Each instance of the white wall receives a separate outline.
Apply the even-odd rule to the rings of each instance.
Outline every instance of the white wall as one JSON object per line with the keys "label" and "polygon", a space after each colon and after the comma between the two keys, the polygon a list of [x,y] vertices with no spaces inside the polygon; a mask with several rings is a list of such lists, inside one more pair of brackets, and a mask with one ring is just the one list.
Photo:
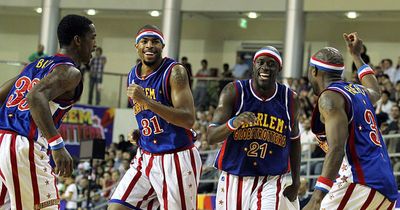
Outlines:
{"label": "white wall", "polygon": [[113,130],[113,142],[118,142],[118,136],[121,134],[125,135],[125,139],[127,139],[127,137],[128,133],[134,129],[137,129],[138,127],[135,116],[134,115],[132,109],[115,109],[115,114]]}

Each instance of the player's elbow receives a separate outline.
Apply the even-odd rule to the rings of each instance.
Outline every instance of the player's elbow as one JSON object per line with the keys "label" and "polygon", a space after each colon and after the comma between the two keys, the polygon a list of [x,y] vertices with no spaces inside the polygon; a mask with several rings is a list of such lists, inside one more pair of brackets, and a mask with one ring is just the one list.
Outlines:
{"label": "player's elbow", "polygon": [[195,121],[194,117],[190,116],[191,117],[187,117],[185,120],[184,125],[185,123],[184,127],[187,129],[189,129],[193,128]]}

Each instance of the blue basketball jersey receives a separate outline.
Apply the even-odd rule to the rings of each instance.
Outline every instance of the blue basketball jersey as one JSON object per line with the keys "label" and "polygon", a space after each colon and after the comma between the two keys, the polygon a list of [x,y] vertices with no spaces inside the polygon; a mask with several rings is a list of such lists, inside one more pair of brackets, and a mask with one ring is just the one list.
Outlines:
{"label": "blue basketball jersey", "polygon": [[[214,167],[234,175],[241,176],[255,176],[278,175],[283,174],[289,171],[289,154],[291,142],[293,122],[293,91],[284,85],[276,83],[276,89],[274,95],[267,99],[263,99],[257,95],[251,84],[251,80],[240,80],[233,83],[237,92],[232,117],[237,116],[244,112],[253,112],[257,118],[256,124],[244,124],[228,136],[224,142],[217,156]],[[294,137],[299,135],[297,133]]]}
{"label": "blue basketball jersey", "polygon": [[[165,153],[180,149],[192,147],[194,137],[191,131],[181,127],[179,127],[168,122],[155,113],[150,110],[146,107],[139,104],[134,101],[131,101],[136,119],[141,133],[138,145],[144,150],[153,153]],[[133,67],[128,76],[128,86],[131,84],[136,84],[144,88],[146,96],[166,106],[173,106],[171,100],[170,95],[169,78],[172,70],[175,65],[179,64],[171,58],[164,58],[158,68],[150,74],[144,77],[142,77],[140,72],[142,64],[140,63]]]}
{"label": "blue basketball jersey", "polygon": [[[368,186],[378,191],[392,201],[397,200],[397,185],[393,173],[386,147],[376,122],[375,110],[364,88],[360,85],[344,82],[335,82],[330,84],[326,90],[334,91],[342,95],[346,100],[347,115],[349,120],[348,127],[349,136],[345,145],[345,155],[342,166],[338,173],[342,176],[345,176],[345,180],[356,183]],[[312,123],[312,130],[322,142],[326,141],[325,131],[325,127],[320,118],[320,114],[317,103],[313,112]]]}
{"label": "blue basketball jersey", "polygon": [[[76,67],[76,65],[71,58],[60,54],[56,54],[58,55],[41,58],[27,65],[20,74],[14,85],[11,89],[4,104],[0,107],[0,130],[6,130],[15,132],[26,137],[30,140],[37,140],[41,135],[41,134],[32,118],[27,101],[26,97],[29,91],[45,77],[56,67],[60,65],[67,65]],[[75,96],[73,100],[69,101],[54,100],[49,102],[50,108],[55,126],[58,128],[61,124],[63,116],[71,107],[74,102],[79,99],[82,92],[83,86],[81,81],[75,92]]]}

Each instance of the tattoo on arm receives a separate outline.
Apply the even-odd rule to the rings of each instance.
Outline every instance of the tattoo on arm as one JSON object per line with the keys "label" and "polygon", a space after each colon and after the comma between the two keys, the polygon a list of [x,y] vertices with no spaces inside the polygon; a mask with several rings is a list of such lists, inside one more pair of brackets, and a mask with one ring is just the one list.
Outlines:
{"label": "tattoo on arm", "polygon": [[179,66],[177,69],[175,66],[171,73],[171,80],[173,81],[177,88],[183,88],[188,84],[189,84],[188,76],[186,71],[187,70],[182,67]]}

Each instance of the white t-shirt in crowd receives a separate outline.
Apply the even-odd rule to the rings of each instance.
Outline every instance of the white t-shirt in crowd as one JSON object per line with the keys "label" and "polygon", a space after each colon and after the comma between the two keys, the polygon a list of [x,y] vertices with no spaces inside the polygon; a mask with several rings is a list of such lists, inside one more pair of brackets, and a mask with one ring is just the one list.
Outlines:
{"label": "white t-shirt in crowd", "polygon": [[78,190],[76,184],[74,183],[68,186],[65,192],[65,194],[69,194],[72,193],[72,196],[70,201],[67,201],[66,206],[67,209],[77,209],[78,194]]}

